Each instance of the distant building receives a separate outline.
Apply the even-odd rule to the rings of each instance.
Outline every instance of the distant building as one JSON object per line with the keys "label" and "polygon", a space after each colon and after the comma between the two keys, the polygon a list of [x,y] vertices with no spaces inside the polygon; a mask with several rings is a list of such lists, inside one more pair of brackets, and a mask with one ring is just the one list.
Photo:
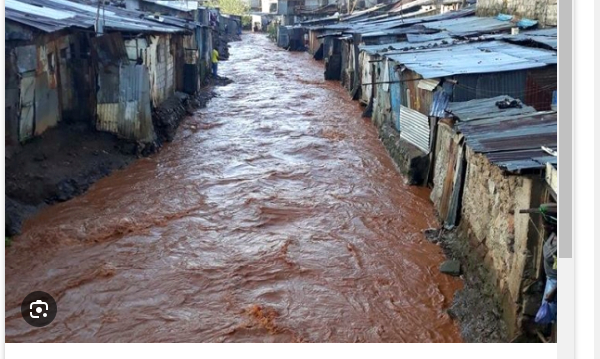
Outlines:
{"label": "distant building", "polygon": [[260,11],[261,9],[261,0],[243,0],[244,3],[248,6],[250,10],[256,11]]}

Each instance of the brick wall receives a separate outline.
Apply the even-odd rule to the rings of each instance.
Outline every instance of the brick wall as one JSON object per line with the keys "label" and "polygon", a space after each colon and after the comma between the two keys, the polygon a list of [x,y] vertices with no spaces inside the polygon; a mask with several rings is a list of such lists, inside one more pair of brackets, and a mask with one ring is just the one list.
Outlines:
{"label": "brick wall", "polygon": [[541,27],[549,27],[557,25],[557,0],[478,0],[477,5],[477,15],[482,16],[494,16],[500,13],[515,15],[518,18],[526,18],[538,20]]}

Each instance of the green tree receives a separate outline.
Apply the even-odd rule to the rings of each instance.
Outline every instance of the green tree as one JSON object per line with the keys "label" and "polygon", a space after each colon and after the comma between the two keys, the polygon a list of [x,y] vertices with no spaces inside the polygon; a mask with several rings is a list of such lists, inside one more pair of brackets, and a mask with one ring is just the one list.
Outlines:
{"label": "green tree", "polygon": [[209,7],[219,7],[222,13],[227,14],[238,15],[242,16],[248,14],[249,10],[249,7],[247,3],[241,0],[207,0],[204,4]]}

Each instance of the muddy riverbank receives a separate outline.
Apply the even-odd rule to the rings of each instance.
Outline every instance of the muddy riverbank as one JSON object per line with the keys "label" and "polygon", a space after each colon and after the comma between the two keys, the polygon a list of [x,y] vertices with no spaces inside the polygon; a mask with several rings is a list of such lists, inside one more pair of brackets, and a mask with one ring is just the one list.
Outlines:
{"label": "muddy riverbank", "polygon": [[5,236],[13,236],[20,233],[23,221],[35,214],[40,209],[53,204],[66,201],[85,192],[94,183],[117,169],[123,169],[133,161],[156,152],[166,142],[172,141],[180,122],[198,108],[203,108],[214,95],[213,86],[219,86],[231,83],[223,77],[194,96],[178,93],[167,100],[152,113],[157,139],[154,143],[144,144],[122,139],[110,133],[96,131],[90,122],[74,123],[62,123],[18,148],[9,150],[5,166],[6,173],[5,202]]}
{"label": "muddy riverbank", "polygon": [[[460,279],[440,273],[439,267],[445,258],[440,247],[426,240],[422,231],[437,224],[428,189],[407,185],[369,120],[361,118],[362,110],[337,83],[324,82],[322,66],[305,53],[291,53],[276,48],[264,35],[249,34],[231,47],[230,59],[218,69],[235,83],[215,89],[217,95],[207,106],[185,119],[173,140],[159,151],[99,180],[85,194],[44,209],[31,218],[6,254],[6,294],[5,321],[6,341],[17,342],[462,342],[460,328],[447,312],[455,293],[464,286]],[[35,290],[47,291],[57,300],[58,316],[47,328],[32,328],[22,320],[19,308],[24,296]]]}
{"label": "muddy riverbank", "polygon": [[464,281],[464,287],[456,292],[448,311],[451,317],[459,323],[461,335],[466,342],[477,343],[504,343],[508,341],[506,324],[502,320],[500,301],[490,278],[490,273],[481,265],[477,256],[465,242],[459,239],[462,233],[460,229],[447,230],[442,228],[437,230],[431,229],[427,230],[425,234],[429,241],[440,246],[449,260],[456,260],[460,262],[461,270],[461,276]]}

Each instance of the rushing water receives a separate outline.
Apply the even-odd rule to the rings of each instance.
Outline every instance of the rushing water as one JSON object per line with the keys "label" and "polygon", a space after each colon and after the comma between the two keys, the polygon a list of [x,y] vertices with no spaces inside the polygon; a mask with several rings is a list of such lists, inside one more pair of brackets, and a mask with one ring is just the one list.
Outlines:
{"label": "rushing water", "polygon": [[[461,342],[457,325],[444,313],[461,281],[438,272],[443,257],[439,248],[424,239],[422,230],[437,225],[426,189],[406,186],[369,121],[361,118],[361,109],[336,82],[324,82],[322,66],[305,53],[290,53],[277,48],[262,35],[247,34],[242,42],[232,43],[230,60],[220,65],[221,75],[231,78],[235,83],[216,89],[218,96],[205,108],[183,122],[176,139],[157,154],[99,181],[85,195],[49,208],[27,222],[23,233],[6,253],[6,341],[194,342],[208,341]],[[58,317],[44,329],[31,327],[20,317],[20,303],[27,294],[38,289],[52,294],[58,303]]]}

